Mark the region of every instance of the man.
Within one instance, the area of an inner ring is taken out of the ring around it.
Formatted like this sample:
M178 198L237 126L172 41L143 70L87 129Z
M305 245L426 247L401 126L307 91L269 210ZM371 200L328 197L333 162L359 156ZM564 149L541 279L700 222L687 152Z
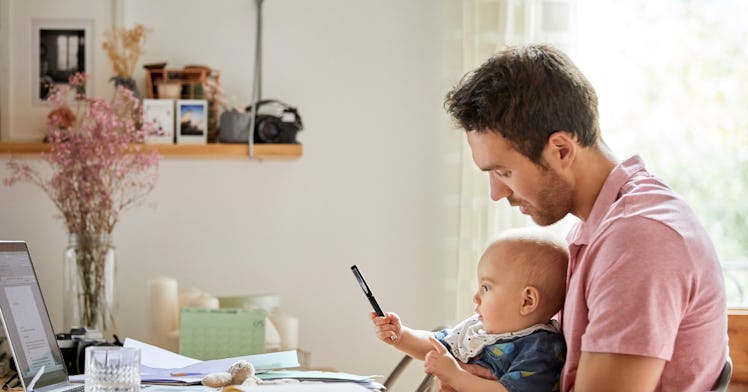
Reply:
M648 173L638 155L620 163L600 137L596 94L592 86L566 55L551 46L540 45L503 50L464 78L447 96L445 107L466 133L475 164L489 175L492 200L505 199L540 225L551 225L570 213L581 219L568 235L570 255L565 306L562 313L562 329L568 346L567 361L562 374L561 391L706 391L712 389L727 358L726 303L722 271L710 239L689 206L657 178ZM471 367L474 373L486 373Z

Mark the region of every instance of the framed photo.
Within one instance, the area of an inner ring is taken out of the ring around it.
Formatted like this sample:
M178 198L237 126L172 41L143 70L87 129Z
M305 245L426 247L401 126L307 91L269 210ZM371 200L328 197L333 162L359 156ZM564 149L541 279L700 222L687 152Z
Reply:
M170 99L143 99L143 122L149 122L154 125L150 134L146 135L146 143L157 144L173 144L175 135L175 124L174 101Z
M206 100L180 100L176 100L177 130L177 144L207 144L207 121L208 113Z
M49 94L51 88L58 84L68 84L68 79L77 72L86 72L89 76L86 89L87 96L92 96L93 65L92 58L93 47L94 21L81 19L36 19L32 20L32 99L34 104L42 104Z

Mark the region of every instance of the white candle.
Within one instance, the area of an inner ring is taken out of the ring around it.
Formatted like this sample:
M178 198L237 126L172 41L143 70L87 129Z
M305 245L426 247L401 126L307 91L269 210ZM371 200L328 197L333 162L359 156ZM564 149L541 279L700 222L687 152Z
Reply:
M219 302L217 298L210 295L206 293L202 293L196 297L192 299L187 303L187 307L199 308L208 309L219 309Z
M277 311L270 314L270 319L278 331L280 338L280 350L296 350L298 347L298 319L286 314Z
M193 306L190 304L197 298L204 294L202 291L194 287L191 287L180 291L179 296L179 308L189 307Z
M179 315L177 281L172 278L162 276L149 280L150 296L150 339L152 344L174 352L178 352L178 347L174 345L174 339L169 339L168 334L173 331L178 330Z
M270 318L266 317L265 322L265 348L266 352L272 352L280 350L281 338L278 331L274 325Z

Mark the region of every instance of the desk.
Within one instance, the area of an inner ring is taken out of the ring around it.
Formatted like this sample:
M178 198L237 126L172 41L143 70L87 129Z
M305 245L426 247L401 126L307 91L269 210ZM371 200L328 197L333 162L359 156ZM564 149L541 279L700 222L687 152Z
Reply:
M12 376L14 372L10 371L9 373L2 377L0 377L0 385L4 385L7 381ZM10 388L6 391L10 392L23 391L23 388L20 386L20 382L17 387L11 388ZM12 382L13 383L18 380L17 379Z
M317 391L322 392L349 392L354 390L371 391L357 384L345 383L326 383L300 384L296 384L276 385L268 385L267 388L257 387L251 387L251 391L259 391L267 389L273 392ZM217 389L200 386L182 386L147 385L146 391L157 392L174 392L180 390L192 390L196 391L205 390L214 391ZM19 385L18 387L10 388L6 392L24 392L23 388ZM229 392L243 392L246 390L236 386L228 389ZM4 384L10 376L0 377L0 385Z

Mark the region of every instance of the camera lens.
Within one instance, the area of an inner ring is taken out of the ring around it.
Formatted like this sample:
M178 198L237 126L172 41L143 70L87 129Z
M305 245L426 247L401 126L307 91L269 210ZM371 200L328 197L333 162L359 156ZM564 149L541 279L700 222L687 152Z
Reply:
M257 121L257 126L256 133L260 141L267 143L271 143L276 142L280 139L280 135L281 131L276 121L272 118L264 118Z

